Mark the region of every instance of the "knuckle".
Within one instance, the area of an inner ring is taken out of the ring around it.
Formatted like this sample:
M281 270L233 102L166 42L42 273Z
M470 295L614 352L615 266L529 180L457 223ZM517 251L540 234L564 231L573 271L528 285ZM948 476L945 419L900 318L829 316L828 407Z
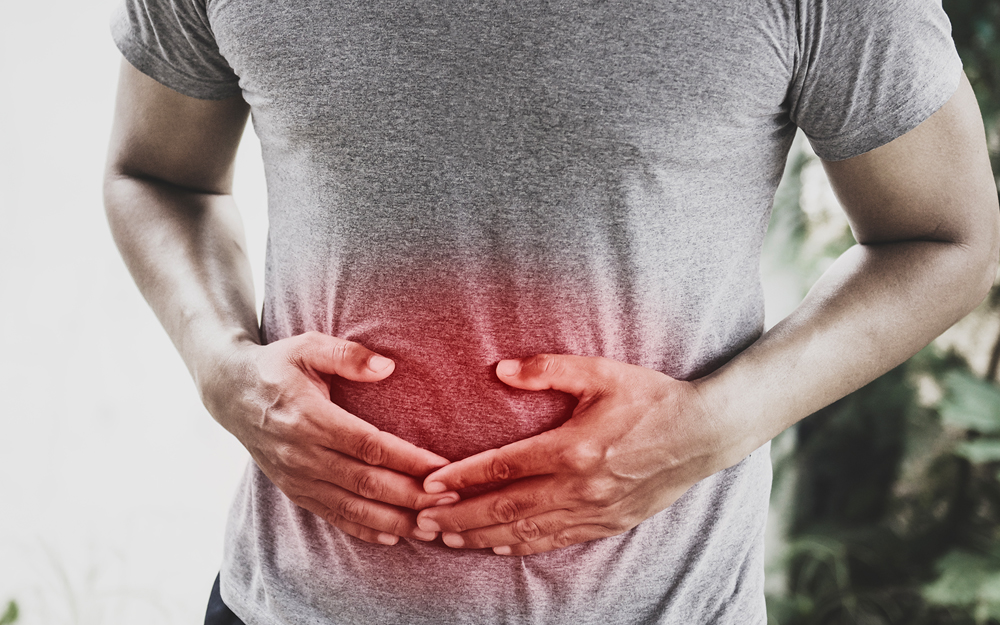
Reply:
M562 360L550 354L538 354L533 357L530 364L541 373L546 374L558 374L562 372L563 366Z
M572 534L567 529L554 535L552 543L555 548L560 549L571 545L575 542Z
M503 524L510 523L518 519L520 515L520 510L517 504L513 501L505 497L498 497L490 506L490 517L498 523Z
M502 457L498 453L491 458L486 466L486 473L490 482L501 482L509 480L511 475L511 469L509 463Z
M573 443L564 449L560 455L562 463L570 472L581 474L591 474L605 461L605 453L598 443L591 440L581 440Z
M514 523L512 530L515 537L521 542L532 542L537 540L542 537L543 533L541 528L536 522L531 519L523 519Z
M471 522L465 519L457 518L448 522L446 527L444 529L450 532L462 533L474 529Z
M334 512L330 511L326 511L321 517L329 524L339 528L346 531L345 523L345 519Z
M274 460L276 465L289 472L298 473L304 468L305 463L300 450L296 446L288 444L278 445L274 452Z
M338 340L333 343L331 350L331 358L337 362L343 362L349 360L351 353L351 345L348 341Z
M362 469L354 472L351 478L351 490L360 496L369 499L382 501L385 497L385 489L384 485L375 472L367 469Z
M347 520L362 524L365 514L365 508L362 500L352 497L343 497L334 503L331 509L333 514L342 517Z
M619 489L613 480L605 478L598 479L587 480L578 485L576 489L576 493L579 499L592 505L599 507L607 507L619 499Z
M355 449L355 457L369 465L376 466L381 466L386 460L387 454L384 446L381 441L381 432L368 432L361 437L356 444Z
M398 536L404 536L410 534L413 530L413 526L416 524L412 524L402 517L393 517L384 523L384 527L380 527L381 530Z

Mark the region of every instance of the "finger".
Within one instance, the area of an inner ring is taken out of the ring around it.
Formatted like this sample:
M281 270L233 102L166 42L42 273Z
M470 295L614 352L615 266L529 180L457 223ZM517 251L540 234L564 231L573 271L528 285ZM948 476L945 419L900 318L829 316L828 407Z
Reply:
M424 482L424 490L429 493L440 493L452 490L459 490L470 486L496 483L552 473L560 467L559 460L564 454L558 450L559 438L556 429L507 445L498 449L488 450L453 463L443 466L427 476Z
M419 480L411 476L381 467L374 467L357 460L324 448L321 463L325 466L320 470L311 471L314 477L320 480L332 483L363 498L415 510L456 503L460 496L455 492L447 492L439 494L429 494L424 491Z
M315 503L313 512L334 525L343 529L350 525L353 532L359 526L375 531L374 540L385 544L384 538L380 539L378 534L387 534L393 536L404 536L426 541L436 539L437 533L425 531L417 527L413 513L384 503L365 499L347 491L333 484L316 481L308 486L308 490L296 499L308 503L308 499ZM367 540L373 536L370 532L363 532L367 538L361 538Z
M445 531L455 533L502 524L507 524L548 511L565 503L556 499L555 493L559 492L556 478L552 476L519 481L499 490L481 495L455 504L431 508L423 510L417 515L418 526L429 531Z
M325 423L323 445L373 466L381 466L422 478L435 470L448 464L447 459L384 431L379 430L374 426L337 406L327 402L319 402L309 410L321 415ZM440 493L450 489L444 488Z
M498 555L525 556L564 548L575 544L612 536L621 532L599 525L578 525L544 537L536 541L503 546L498 546L493 548L494 553Z
M554 510L542 514L521 519L511 523L475 529L460 533L446 531L442 533L443 542L448 546L454 548L476 549L491 548L539 541L545 537L565 530L574 525L570 510Z
M394 371L394 361L369 350L360 344L317 332L309 332L295 338L297 343L289 355L306 366L320 372L337 375L350 380L362 382L374 382L388 377Z
M394 545L398 542L399 536L391 533L379 531L347 520L338 516L318 501L305 497L301 497L294 502L299 506L314 514L348 534L366 542L387 545Z
M602 358L552 354L539 354L528 358L500 361L496 368L497 377L506 384L520 389L537 391L551 389L566 392L580 399L597 394L608 386L609 379L617 378L617 368L629 366L624 364Z

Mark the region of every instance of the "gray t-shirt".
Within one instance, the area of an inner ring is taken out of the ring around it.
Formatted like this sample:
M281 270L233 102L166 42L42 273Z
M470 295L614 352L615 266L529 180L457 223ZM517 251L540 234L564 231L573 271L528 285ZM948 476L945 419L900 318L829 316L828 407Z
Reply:
M616 2L603 0L344 0L124 0L112 27L121 52L140 70L181 93L210 100L241 94L250 105L265 164L270 214L263 335L269 342L313 329L359 342L396 360L395 374L376 385L334 381L332 400L381 428L454 460L553 428L568 418L574 401L558 392L519 392L501 384L492 373L497 360L543 352L606 356L691 380L721 365L760 336L764 319L758 259L774 193L796 126L803 129L822 158L843 159L876 148L913 128L943 104L957 87L960 67L945 16L935 0L725 0ZM504 557L407 540L389 548L357 541L289 502L251 462L232 508L222 569L223 599L250 625L297 623L764 623L763 536L770 480L767 447L695 486L673 505L623 535L526 557Z

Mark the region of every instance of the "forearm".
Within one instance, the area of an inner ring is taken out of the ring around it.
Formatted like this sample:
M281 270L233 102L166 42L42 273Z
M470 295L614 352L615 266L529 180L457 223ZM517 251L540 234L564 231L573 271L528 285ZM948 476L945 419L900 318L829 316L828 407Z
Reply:
M854 246L836 261L792 314L766 333L757 342L719 370L696 383L719 427L740 440L727 456L727 467L799 420L864 385L909 358L982 301L996 273L996 236L987 236L971 245L952 242L916 241ZM995 218L983 225L987 232L997 229Z
M234 159L249 111L241 96L222 100L198 100L170 90L123 61L105 185L105 204L112 233L131 274L189 367L208 412L244 445L258 467L291 501L360 540L394 545L401 537L432 541L436 534L419 530L415 523L416 510L458 499L455 493L427 495L417 480L448 461L378 429L331 403L327 376L338 376L357 382L377 382L392 374L393 362L355 343L313 331L260 346L253 285L240 218L231 195Z
M136 283L169 335L201 389L211 362L238 342L259 342L252 276L246 253L242 225L231 195L201 192L182 188L163 181L111 171L106 178L105 201L108 219L115 241Z
M227 347L241 341L258 342L258 333L252 282L240 219L231 196L234 160L248 115L248 106L240 96L222 100L200 100L179 94L122 62L104 186L106 211L114 239L137 285L163 325L202 391L204 372L214 369L210 362L224 356Z
M830 182L846 212L859 245L848 250L822 277L797 310L727 365L697 384L712 414L718 415L719 441L739 441L726 453L731 464L792 424L867 383L906 360L976 306L985 297L996 276L1000 242L1000 211L994 178L990 168L982 122L971 86L963 76L957 91L948 102L916 128L879 148L846 160L824 163Z

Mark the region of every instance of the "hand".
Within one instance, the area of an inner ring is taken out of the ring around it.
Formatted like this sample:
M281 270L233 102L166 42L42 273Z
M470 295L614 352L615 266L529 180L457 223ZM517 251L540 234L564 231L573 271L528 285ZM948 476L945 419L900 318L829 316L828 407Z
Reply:
M421 540L435 540L437 533L420 530L415 523L416 510L459 500L456 493L425 494L419 480L448 460L380 430L331 403L325 375L338 375L354 381L375 382L391 375L395 363L355 343L313 332L265 345L245 344L232 352L222 367L217 366L203 398L213 416L242 442L262 471L293 502L361 540L395 545L401 535Z
M500 555L527 555L621 533L672 504L695 482L738 461L756 447L738 451L739 444L726 444L717 420L707 411L694 383L678 381L655 371L602 358L556 355L540 355L525 359L501 361L496 368L499 379L512 387L528 390L554 389L572 394L579 400L571 418L562 426L533 437L450 464L429 475L424 482L426 492L437 493L485 484L510 481L500 489L451 505L426 509L418 513L418 526L427 531L443 531L443 542L454 548L491 548Z

